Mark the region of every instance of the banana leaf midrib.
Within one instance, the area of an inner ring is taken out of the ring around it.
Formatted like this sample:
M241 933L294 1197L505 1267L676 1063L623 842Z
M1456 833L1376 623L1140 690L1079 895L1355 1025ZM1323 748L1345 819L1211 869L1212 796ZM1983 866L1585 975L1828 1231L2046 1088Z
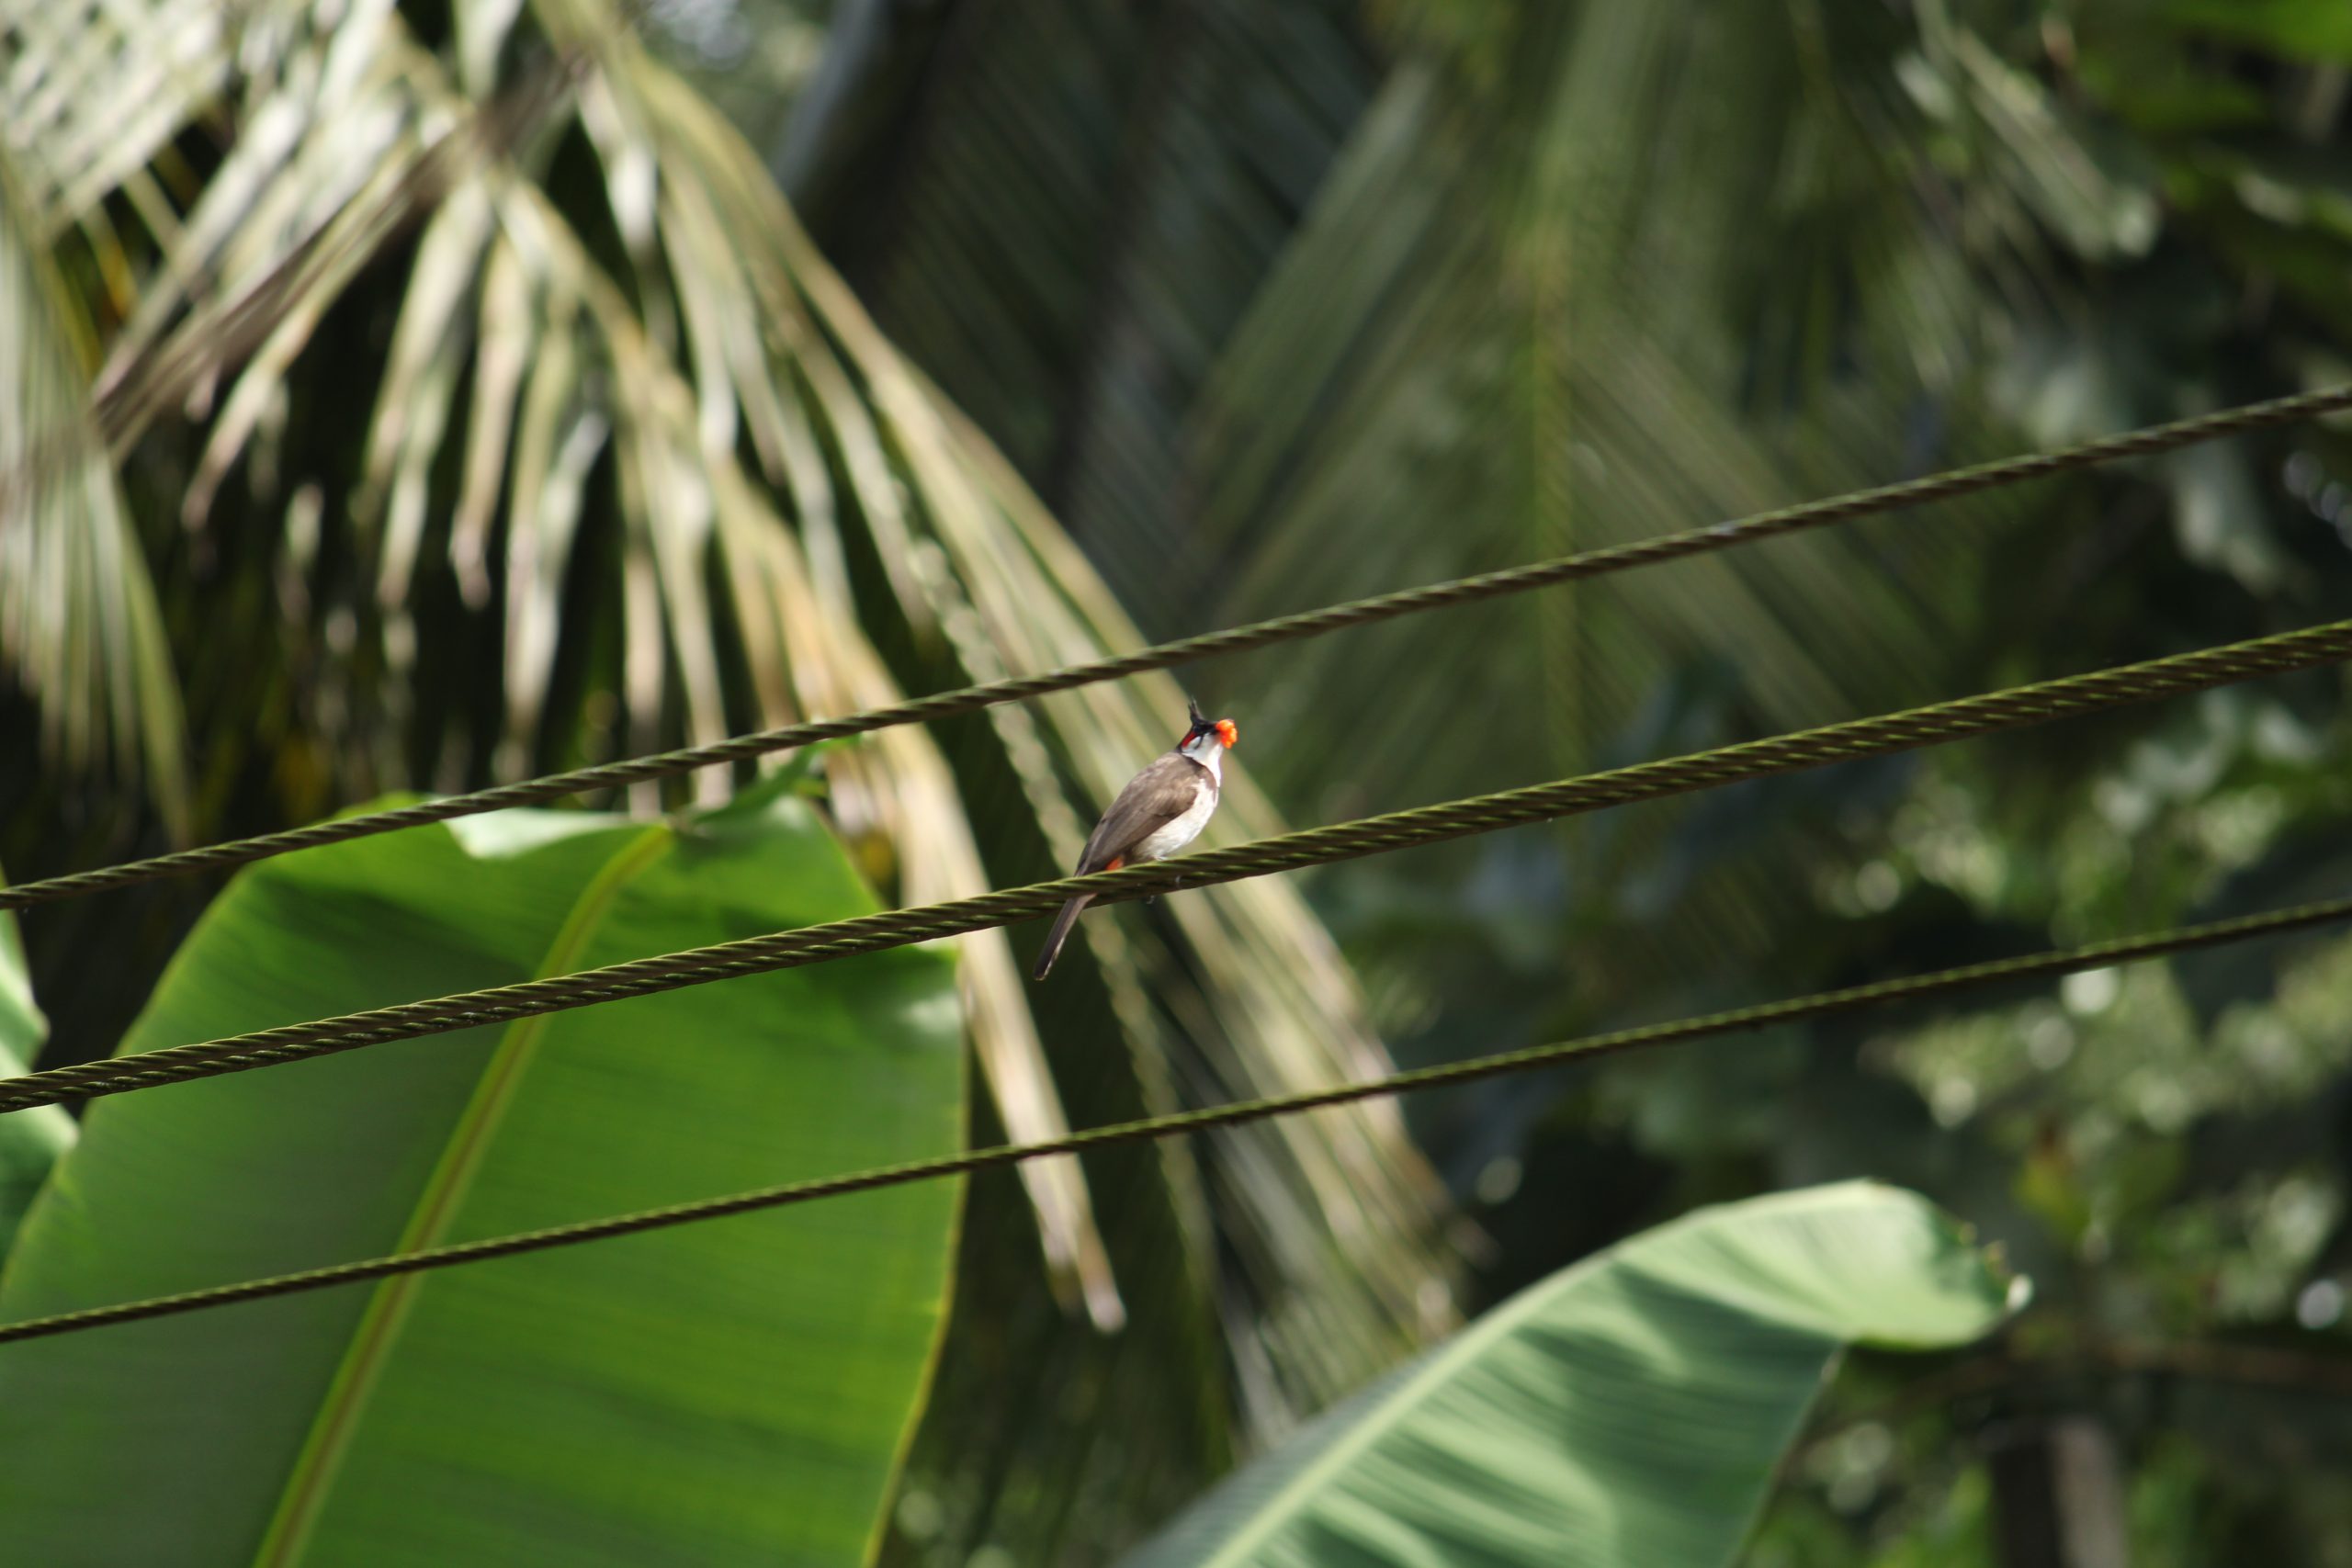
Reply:
M378 1284L328 1384L318 1416L297 1457L254 1558L256 1568L285 1568L300 1561L380 1371L392 1353L424 1276L404 1274ZM394 1253L406 1253L443 1242L478 1170L482 1152L496 1131L553 1018L544 1015L516 1021L504 1029L465 1110L452 1129L440 1159L420 1192ZM675 837L666 827L650 825L619 848L581 896L551 940L534 978L550 977L571 969L625 886L674 846Z

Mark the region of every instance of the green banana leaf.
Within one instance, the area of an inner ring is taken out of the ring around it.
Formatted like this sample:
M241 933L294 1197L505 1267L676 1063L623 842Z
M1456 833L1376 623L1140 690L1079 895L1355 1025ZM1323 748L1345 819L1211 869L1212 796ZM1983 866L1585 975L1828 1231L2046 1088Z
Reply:
M1776 1463L1847 1344L1921 1348L1966 1343L1996 1325L2025 1290L1921 1197L1874 1183L1854 1181L1702 1210L1569 1268L1502 1303L1440 1348L1362 1392L1228 1480L1126 1562L1126 1568L1357 1568L1475 1562L1485 1568L1710 1568L1731 1561L1763 1502Z
M0 1349L0 1511L8 1561L46 1563L857 1563L870 1559L895 1469L921 1403L944 1312L961 1189L937 1182ZM593 1216L955 1150L964 1133L965 1085L953 964L934 949L718 984L99 1101L27 1222L0 1281L0 1319L26 1316ZM780 776L722 811L659 825L575 812L511 812L287 857L243 872L195 929L121 1049L140 1050L869 912L876 906L818 818Z
M5 1258L24 1212L61 1153L73 1142L75 1128L72 1118L59 1107L40 1107L32 1111L0 1117L0 1258ZM46 1035L46 1021L34 1000L14 915L0 913L0 1076L22 1072L34 1059Z

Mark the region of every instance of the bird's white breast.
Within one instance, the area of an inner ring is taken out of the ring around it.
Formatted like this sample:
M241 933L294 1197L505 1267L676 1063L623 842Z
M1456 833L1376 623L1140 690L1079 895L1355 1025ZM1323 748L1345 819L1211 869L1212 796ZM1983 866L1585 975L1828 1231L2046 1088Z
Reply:
M1217 803L1218 790L1213 786L1199 789L1196 802L1182 813L1171 818L1139 840L1128 858L1134 862L1163 859L1180 851L1201 832L1213 814Z

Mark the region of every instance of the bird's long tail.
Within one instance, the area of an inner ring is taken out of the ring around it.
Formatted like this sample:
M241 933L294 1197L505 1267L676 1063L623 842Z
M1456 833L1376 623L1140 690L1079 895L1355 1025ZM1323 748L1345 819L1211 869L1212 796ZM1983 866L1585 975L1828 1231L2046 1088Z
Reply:
M1054 964L1064 943L1080 914L1091 900L1089 895L1080 895L1069 899L1056 919L1033 972L1033 978L1037 981L1044 980Z

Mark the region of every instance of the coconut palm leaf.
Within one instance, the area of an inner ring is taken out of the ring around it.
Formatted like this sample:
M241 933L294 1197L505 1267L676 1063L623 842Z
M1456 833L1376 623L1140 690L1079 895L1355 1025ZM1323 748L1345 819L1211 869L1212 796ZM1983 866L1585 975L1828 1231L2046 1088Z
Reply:
M40 706L41 744L49 760L74 776L107 772L144 780L166 819L184 831L187 801L179 692L165 649L154 592L131 521L87 404L90 323L47 248L40 209L10 152L0 147L0 669Z

